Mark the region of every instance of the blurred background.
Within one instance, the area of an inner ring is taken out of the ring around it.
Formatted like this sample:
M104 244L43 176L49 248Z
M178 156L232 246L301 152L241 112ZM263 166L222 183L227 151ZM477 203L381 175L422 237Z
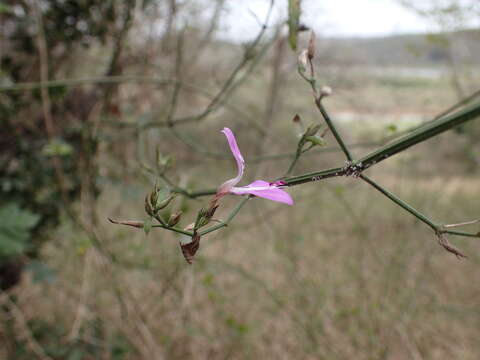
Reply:
M256 179L272 180L284 174L295 152L299 131L291 119L298 113L305 125L322 122L307 83L297 74L297 54L307 46L311 28L316 32L315 66L318 83L334 89L325 105L357 158L474 94L480 87L480 3L475 0L344 0L302 1L298 37L288 33L288 2L284 0L5 0L0 1L0 359L11 359L379 359L478 359L480 355L480 243L475 238L450 238L469 258L461 261L441 248L431 230L359 180L337 178L288 188L296 203L292 207L259 199L251 200L228 227L204 237L193 266L184 263L177 234L154 228L147 236L142 230L110 224L106 218L145 220L144 199L155 183L169 189L212 190L237 173L221 128L232 128L248 165L241 186ZM418 145L367 171L372 178L439 223L453 223L480 218L478 177L480 124L472 122ZM329 133L324 148L303 155L293 173L298 174L343 165L345 160ZM179 227L186 227L211 198L178 196L163 213L184 212ZM240 199L232 196L224 198L215 217L223 219Z

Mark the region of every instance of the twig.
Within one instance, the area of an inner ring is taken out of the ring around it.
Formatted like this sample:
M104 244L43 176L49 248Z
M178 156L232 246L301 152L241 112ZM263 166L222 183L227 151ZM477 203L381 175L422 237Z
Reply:
M384 195L398 205L432 228L437 233L440 229L439 225L434 223L423 214L400 199L392 193L385 189L381 186L369 178L362 174L359 177Z
M146 224L142 221L132 220L116 220L109 218L108 219L111 223L121 225L125 225L137 228L144 228L144 224ZM188 231L175 227L169 227L162 224L155 224L151 226L153 227L152 228L158 227L163 228L167 230L179 233L185 235L189 236L193 236L193 232Z
M445 228L449 228L458 227L475 224L480 222L480 219L478 219L474 220L460 223L452 224L446 224L442 226Z
M36 357L41 360L53 360L45 351L38 342L37 342L29 328L28 323L23 313L16 303L10 299L8 294L2 294L2 302L7 303L7 306L10 311L9 312L14 319L16 324L18 325L22 332L22 335L27 344L27 345Z
M353 158L349 150L346 146L340 134L337 130L333 122L327 112L323 104L322 103L322 98L318 96L315 100L315 103L317 107L321 113L328 127L332 133L340 147L344 153L348 161L353 161Z
M179 34L177 42L177 46L175 64L175 74L176 82L175 82L169 107L165 122L167 123L169 127L173 127L173 117L177 106L179 93L180 93L182 82L181 75L182 77L183 54L184 48L183 50L184 38L186 28L184 28Z
M274 0L271 0L268 12L265 20L265 24L250 45L246 48L242 59L233 70L217 94L200 114L177 119L171 121L175 124L201 120L210 114L222 101L241 81L235 82L236 77L244 67L252 58L252 53L264 35L270 18L274 3ZM257 59L263 55L264 51L261 51L257 57Z
M349 150L346 146L340 134L337 130L334 124L326 110L322 102L325 94L318 94L316 83L313 60L313 54L314 50L309 50L313 53L306 58L310 67L310 77L306 77L304 68L303 71L299 65L298 72L302 78L310 84L312 91L316 107L320 112L325 122L332 133L335 139L344 153L348 161L352 162L353 158ZM311 37L314 37L313 32Z
M49 66L48 51L42 14L38 4L35 0L32 5L37 23L37 43L40 65L40 79L42 84L48 81L49 73ZM53 141L57 135L57 131L55 127L51 110L51 103L48 88L42 85L40 88L42 103L43 116L47 135L49 142ZM65 186L64 173L63 173L61 160L56 153L52 158L52 163L62 199L64 203L68 202L67 190Z

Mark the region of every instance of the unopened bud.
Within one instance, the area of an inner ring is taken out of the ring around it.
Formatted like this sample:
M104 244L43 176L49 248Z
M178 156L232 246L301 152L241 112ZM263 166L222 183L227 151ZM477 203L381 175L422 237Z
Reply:
M299 115L297 113L292 120L294 123L300 123L301 121L301 119Z
M305 132L305 137L314 136L318 132L321 127L321 125L319 124L311 124L307 129Z
M153 216L154 216L154 211L153 206L151 202L151 197L148 193L145 198L145 210L148 215Z
M208 210L207 210L203 208L198 212L194 227L194 230L198 229L206 225L210 222L210 218L208 216Z
M326 97L332 95L333 91L331 87L327 86L323 86L320 90L320 96L322 97Z
M109 221L114 224L117 224L130 226L138 228L143 228L144 226L144 222L142 221L132 221L128 220L124 221L115 220L110 218L108 218Z
M312 29L310 36L308 47L307 55L309 60L311 61L314 57L315 55L315 40L316 40L314 31Z
M305 49L299 54L298 59L298 67L300 72L305 72L307 68L308 58L308 50Z
M310 142L312 146L324 146L326 145L325 141L322 137L318 136L314 135L316 136L308 136L306 137L306 141Z
M180 211L171 215L167 223L169 227L175 226L180 221L182 214L182 212Z
M145 211L151 216L155 217L158 212L168 206L170 202L174 199L175 195L169 192L171 191L164 189L160 189L156 187L151 193L146 195L145 202Z
M217 203L216 205L212 205L207 211L206 216L208 219L211 219L219 206Z
M158 199L157 198L157 202L155 210L158 210L156 211L163 209L169 205L171 201L175 198L175 194L169 194L167 197L162 200Z

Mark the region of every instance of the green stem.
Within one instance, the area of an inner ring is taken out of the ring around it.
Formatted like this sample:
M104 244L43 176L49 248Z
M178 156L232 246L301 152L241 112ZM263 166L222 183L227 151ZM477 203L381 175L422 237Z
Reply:
M308 78L299 68L298 71L301 77L307 81L310 85L312 89L314 98L315 99L315 103L318 109L321 113L324 120L347 158L348 161L353 161L353 158L350 152L346 146L342 138L336 128L322 103L322 96L318 96L318 93L316 85L316 81L313 74L313 65L310 60L311 70L311 78Z
M480 233L469 233L461 231L445 230L440 232L453 235L468 237L471 237L480 238Z
M348 161L353 161L353 158L350 152L346 146L342 138L338 132L327 112L323 104L322 103L322 99L319 97L315 99L315 103L317 107L321 113L326 123L345 155Z
M189 236L193 236L193 232L188 231L175 227L170 227L159 224L152 225L152 227L153 228L154 228L158 227L178 233L183 234Z
M412 146L450 129L465 122L472 120L480 115L480 103L477 103L444 118L433 121L417 129L411 133L369 154L357 161L358 164L362 163L362 171L389 157ZM345 176L345 167L338 167L309 173L283 179L287 186L293 186L305 183L317 181L332 177ZM215 194L215 189L207 189L193 192L187 191L188 196L193 198Z
M406 203L400 199L392 193L382 187L369 178L364 175L360 175L359 177L394 202L401 207L432 228L435 232L439 232L439 226L434 223L423 214Z
M193 191L188 191L187 193L190 198L194 198L204 196L208 196L216 194L217 190L218 189L203 189L205 190Z
M480 116L480 103L476 103L457 112L434 121L430 122L408 134L385 146L367 155L359 160L362 164L363 170L373 165L388 158L393 155L405 150L410 147L433 137L454 127L476 118L476 117Z
M333 177L341 176L345 175L345 168L333 168L324 170L308 173L301 175L283 179L287 186L293 186L305 183L317 181L322 180Z
M297 151L287 171L284 176L285 177L291 174L292 171L299 159L301 154L302 154L301 152Z

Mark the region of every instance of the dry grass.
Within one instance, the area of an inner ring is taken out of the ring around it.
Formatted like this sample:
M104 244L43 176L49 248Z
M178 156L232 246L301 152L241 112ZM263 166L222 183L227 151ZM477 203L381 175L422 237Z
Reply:
M480 288L477 279L480 249L478 242L461 239L456 242L470 257L461 262L441 249L430 231L361 183L331 181L293 189L292 193L297 202L294 209L254 200L231 227L204 239L197 261L193 266L187 266L181 256L177 241L169 234L154 231L147 238L138 231L111 226L101 217L102 240L123 262L136 262L136 270L108 262L79 235L72 234L66 223L43 253L59 276L53 284L34 284L28 279L14 292L19 300L17 305L27 322L40 319L48 325L63 329L52 341L67 344L76 341L89 343L97 355L83 358L112 358L111 351L114 342L121 338L128 353L114 358L137 359L243 359L247 358L300 359L477 359L480 352L478 340L480 334L478 304ZM480 212L473 182L438 178L428 183L376 170L373 176L434 217L451 220L474 218ZM101 202L102 213L131 214L131 206L123 207L122 195L116 191L108 191ZM236 199L229 199L222 206L231 206Z
M111 174L118 182L107 185L95 205L98 215L97 235L105 248L117 258L114 264L82 233L66 219L43 250L44 259L56 274L56 281L36 283L28 275L13 292L18 310L4 324L0 340L16 338L17 359L139 359L393 359L478 359L480 355L480 285L478 278L480 243L477 239L450 239L470 257L462 262L441 248L430 230L363 183L353 179L319 182L291 189L296 205L289 207L257 199L250 202L229 227L204 238L193 267L185 263L176 237L170 233L154 230L146 238L142 231L111 225L106 218L143 218L142 199L147 189L135 158L137 142L129 133L111 148L105 147L101 175ZM454 158L444 159L462 142L450 133L447 142L444 136L369 171L376 180L440 222L454 223L479 217L478 180L465 174L460 152L453 152ZM339 94L331 102L332 110L364 111L398 113L407 102L412 107L406 110L429 115L440 110L454 99L449 90L438 90L445 85L445 78L433 84L400 87L382 82L365 82L347 74L332 84ZM197 188L216 186L232 172L231 163L211 160L199 165L202 156L186 146L170 139L167 131L152 130L140 146L152 154L157 143L164 152L174 152L181 167L177 178L182 186L191 185ZM309 91L293 71L280 96L277 116L271 130L267 154L294 149L295 138L289 120L298 111L307 123L318 119ZM210 150L222 148L225 144L218 131L223 126L236 126L242 136L239 142L246 159L253 155L255 140L251 124L230 112L219 112L201 126L185 130ZM232 97L231 102L255 119L261 119L267 78L262 67L251 82ZM297 172L344 163L338 153L305 158L300 161ZM272 178L287 164L283 161L261 165L257 173ZM217 216L225 215L238 199L232 197L224 200ZM191 220L202 203L193 201L184 216ZM155 109L155 98L141 99L147 110ZM347 134L348 141L363 140L364 133ZM109 158L116 151L124 158L123 164ZM375 138L384 131L383 123L370 137ZM249 177L258 170L248 166ZM180 106L182 114L192 108Z

